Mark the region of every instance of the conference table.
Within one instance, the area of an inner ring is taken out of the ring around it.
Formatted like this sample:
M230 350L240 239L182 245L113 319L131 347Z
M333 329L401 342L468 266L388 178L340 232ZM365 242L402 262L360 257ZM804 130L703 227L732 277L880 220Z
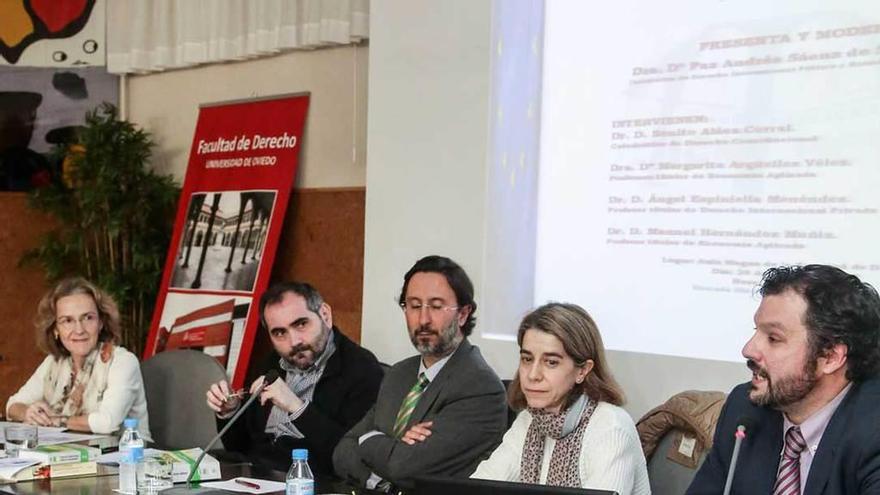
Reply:
M87 495L100 494L114 494L119 482L116 468L103 468L98 475L79 477L25 481L11 484L0 485L0 494L6 493L13 494L66 494ZM267 469L245 462L230 462L220 461L222 479L226 480L241 476L278 481L283 481L286 473ZM354 491L352 487L340 480L317 478L316 483L316 493L321 494L337 493L342 494L363 493L359 491ZM185 488L186 484L176 484L174 488ZM191 490L194 495L198 494L200 490ZM283 494L284 490L272 493Z
M115 494L119 484L118 470L115 466L99 465L98 474L64 478L31 480L5 484L0 483L0 494L74 494L81 495L104 494ZM252 463L245 457L239 454L226 452L212 452L220 464L222 480L227 480L239 477L245 477L284 482L286 472L277 471ZM371 490L357 489L339 479L318 476L316 480L316 494L344 494L369 495L377 492ZM103 436L74 443L81 443L99 447L103 450L114 450L119 438L112 436ZM176 491L187 487L182 482L174 485ZM212 489L212 493L221 493L220 489ZM194 495L201 490L191 490ZM284 494L283 490L274 493ZM223 491L222 493L236 493Z

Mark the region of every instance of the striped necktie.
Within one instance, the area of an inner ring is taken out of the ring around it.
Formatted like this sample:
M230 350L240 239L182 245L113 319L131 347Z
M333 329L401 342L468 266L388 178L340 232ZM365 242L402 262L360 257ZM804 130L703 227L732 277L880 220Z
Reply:
M806 442L798 426L793 426L786 432L785 439L785 444L777 477L773 492L773 495L800 495L801 491L800 482L800 454L806 446Z
M420 397L429 384L429 380L424 373L420 373L418 381L413 386L404 399L400 407L393 429L393 434L395 438L401 438L403 435L408 422L413 411L418 402Z

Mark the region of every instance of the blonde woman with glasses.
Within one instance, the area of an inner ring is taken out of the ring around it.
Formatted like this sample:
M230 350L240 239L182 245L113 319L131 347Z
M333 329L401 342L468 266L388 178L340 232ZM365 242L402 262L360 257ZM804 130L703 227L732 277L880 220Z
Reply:
M126 417L138 418L138 429L145 438L150 439L145 393L137 356L116 344L120 334L120 320L117 305L110 296L82 278L70 278L60 282L41 299L36 316L37 345L48 355L29 379L7 402L6 413L10 420L43 426L60 426L77 431L109 434L117 431Z

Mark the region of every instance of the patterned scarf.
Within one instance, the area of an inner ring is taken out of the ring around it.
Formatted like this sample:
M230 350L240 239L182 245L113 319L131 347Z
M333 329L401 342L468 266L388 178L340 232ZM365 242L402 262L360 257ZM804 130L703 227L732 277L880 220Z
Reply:
M540 474L546 438L550 437L556 440L551 457L546 484L552 486L581 487L578 462L583 436L591 416L598 402L583 396L567 409L558 413L549 413L539 409L528 408L533 417L526 436L521 462L521 471L520 480L525 483L539 484ZM574 418L577 422L573 429L564 427L568 413L576 414L578 410L582 411L579 418ZM583 403L586 399L585 408Z
M279 367L286 372L285 382L292 392L305 402L312 402L317 384L323 375L329 358L334 354L336 347L334 339L335 335L331 332L328 337L324 350L312 366L306 370L302 370L291 364L284 358L279 359ZM285 435L300 439L305 438L305 434L300 431L294 422L302 414L304 407L295 416L280 408L272 405L265 429L266 433L274 435L276 439Z
M51 360L49 368L43 380L43 395L53 414L71 417L88 414L97 410L107 386L109 371L114 353L114 346L112 342L102 342L87 356L81 370L74 375L71 356L60 359Z

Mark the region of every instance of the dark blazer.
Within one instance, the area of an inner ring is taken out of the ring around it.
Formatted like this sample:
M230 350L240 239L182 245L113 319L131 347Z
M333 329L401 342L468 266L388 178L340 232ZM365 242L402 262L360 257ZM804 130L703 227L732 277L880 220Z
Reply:
M805 487L804 495L833 495L880 494L880 379L873 378L858 384L854 384L835 412L822 436L820 443L813 459ZM729 395L719 418L712 448L687 491L688 495L719 494L723 492L734 443L734 434L739 418L746 416L754 419L756 423L752 433L743 440L730 493L743 495L772 494L783 444L783 416L779 411L753 405L747 395L750 385L746 383L738 386Z
M401 402L417 380L421 356L413 356L394 365L385 375L376 405L340 441L333 454L334 466L338 475L362 487L372 472L398 485L406 487L413 476L435 475L468 476L480 461L489 455L500 442L506 427L507 410L504 390L499 378L483 358L479 350L465 339L422 395L409 421L410 425L426 421L433 421L432 434L424 441L410 446L390 436ZM375 430L385 434L371 437L358 446L359 436Z
M291 464L291 450L295 448L305 448L309 450L309 464L313 471L322 475L332 475L332 453L341 436L359 420L375 402L383 374L382 370L375 356L369 351L354 343L334 327L333 334L336 350L329 358L323 374L316 385L312 401L293 423L306 436L301 440L285 435L275 441L274 436L265 433L265 427L273 404L269 400L263 407L255 403L244 415L222 438L226 450L242 452L252 461L285 472ZM273 352L271 362L265 369L277 369L283 380L286 374L279 366L279 357ZM226 422L218 420L218 428Z

